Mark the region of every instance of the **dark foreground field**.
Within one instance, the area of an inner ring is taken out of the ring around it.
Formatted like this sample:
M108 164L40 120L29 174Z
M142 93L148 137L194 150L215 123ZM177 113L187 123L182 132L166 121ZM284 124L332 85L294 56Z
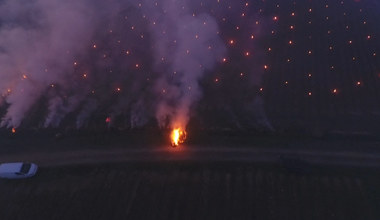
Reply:
M36 177L20 181L0 180L0 220L15 219L289 219L293 220L300 219L379 219L380 177L379 170L373 169L313 166L300 170L274 163L260 164L256 163L224 162L203 163L173 161L161 163L151 162L118 163L98 165L82 165L59 167L42 167Z

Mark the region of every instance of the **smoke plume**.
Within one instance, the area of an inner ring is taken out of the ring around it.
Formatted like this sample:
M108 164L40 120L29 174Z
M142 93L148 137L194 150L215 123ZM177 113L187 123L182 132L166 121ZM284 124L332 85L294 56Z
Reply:
M225 11L226 6L215 2L210 3L186 0L171 0L155 1L151 0L133 1L112 0L108 1L72 0L63 1L55 0L40 0L24 1L2 0L0 6L0 114L2 127L20 127L28 117L44 118L37 123L42 127L58 127L66 120L74 119L76 128L86 126L98 115L105 115L109 124L121 123L118 119L122 115L124 122L132 127L144 126L154 117L159 127L185 128L198 104L202 102L211 103L212 95L202 96L214 82L213 78L222 70L228 70L222 62L230 53L225 42L228 38L229 32L221 30L220 21L231 13L241 13L237 10ZM249 80L248 87L256 86L261 72L249 66L246 71L252 76ZM249 32L255 31L249 24L239 34L250 36ZM242 1L235 1L232 5L243 5ZM210 78L212 83L203 83ZM243 87L238 84L231 87Z

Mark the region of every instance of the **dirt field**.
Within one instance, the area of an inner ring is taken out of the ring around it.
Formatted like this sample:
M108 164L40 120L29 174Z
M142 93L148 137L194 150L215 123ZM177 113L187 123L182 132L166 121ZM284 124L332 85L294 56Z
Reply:
M376 170L369 170L338 168L313 167L311 172L303 173L274 164L260 164L228 162L203 163L181 162L166 162L164 163L122 163L42 168L36 177L20 181L0 180L0 219L6 220L11 219L293 219L380 219L380 214L378 209L380 194L379 185L380 176Z

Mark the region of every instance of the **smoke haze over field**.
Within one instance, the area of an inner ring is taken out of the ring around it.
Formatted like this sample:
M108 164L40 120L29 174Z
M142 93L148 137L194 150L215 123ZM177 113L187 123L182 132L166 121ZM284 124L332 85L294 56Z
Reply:
M0 96L0 108L3 112L1 126L6 127L17 127L30 117L38 118L37 125L43 127L57 127L69 116L75 118L75 126L79 128L88 124L94 115L106 115L111 119L106 123L113 123L115 118L122 116L131 127L143 126L155 117L159 127L180 127L185 128L198 105L201 101L205 109L223 94L219 91L213 92L218 75L229 70L222 66L230 60L226 39L231 33L219 29L219 23L222 19L239 13L246 3L238 1L232 1L223 5L218 2L207 2L184 0L144 1L94 1L86 0L78 1L40 0L24 1L2 0L0 4ZM245 97L249 87L259 84L261 72L255 64L245 68L249 76L247 86L235 85L231 82L230 88L236 92L237 97ZM249 40L251 33L259 36L259 30L246 22L241 22L243 35ZM242 98L243 102L253 102L253 96ZM253 22L257 15L252 12L248 22ZM239 70L244 64L237 60L235 64ZM223 100L218 104L231 105ZM236 22L231 17L231 26ZM253 49L253 43L247 49Z

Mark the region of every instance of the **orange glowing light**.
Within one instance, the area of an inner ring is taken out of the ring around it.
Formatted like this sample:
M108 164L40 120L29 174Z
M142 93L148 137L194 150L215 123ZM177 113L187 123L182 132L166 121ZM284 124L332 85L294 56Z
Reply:
M16 133L16 129L14 128L12 128L11 132L14 133Z
M109 117L108 116L105 120L106 123L110 123L111 122L111 118Z
M178 129L173 129L170 136L171 137L171 141L172 147L176 147L183 143L185 141L186 137L186 131L180 128L176 128Z

